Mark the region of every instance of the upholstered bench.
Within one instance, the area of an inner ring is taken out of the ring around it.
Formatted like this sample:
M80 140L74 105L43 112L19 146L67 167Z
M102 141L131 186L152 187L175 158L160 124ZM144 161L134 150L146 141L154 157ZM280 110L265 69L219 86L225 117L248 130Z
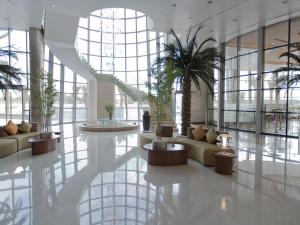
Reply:
M0 139L0 158L10 155L17 152L18 146L17 140L15 139Z

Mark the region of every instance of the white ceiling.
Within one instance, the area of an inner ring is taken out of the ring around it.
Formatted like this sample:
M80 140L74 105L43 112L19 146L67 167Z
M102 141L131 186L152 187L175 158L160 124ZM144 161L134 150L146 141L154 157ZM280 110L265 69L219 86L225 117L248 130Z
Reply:
M203 37L212 36L221 41L225 39L227 40L238 34L253 30L260 24L266 24L276 22L290 17L297 16L300 12L300 0L288 0L287 4L282 4L283 0L212 0L211 4L208 3L209 0L172 0L108 0L18 0L0 0L0 27L5 28L10 27L16 29L26 29L30 26L40 27L44 9L50 8L61 13L77 16L85 17L91 12L101 8L121 7L135 9L144 13L151 17L154 23L153 31L167 31L171 26L179 33L184 33L189 26L204 23L205 26L201 33ZM51 7L54 3L55 7ZM172 6L176 3L176 7Z

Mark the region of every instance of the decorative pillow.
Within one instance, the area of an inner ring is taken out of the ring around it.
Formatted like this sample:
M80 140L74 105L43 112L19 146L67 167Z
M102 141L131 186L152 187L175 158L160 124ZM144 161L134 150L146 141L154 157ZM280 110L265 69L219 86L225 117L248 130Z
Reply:
M198 127L192 131L193 135L195 140L199 141L203 141L205 137L206 133L205 135L205 131L203 127L201 126Z
M23 121L22 121L20 126L19 127L19 131L22 133L29 133L32 127L32 124L27 123Z
M1 127L0 130L0 137L6 137L10 135L5 131L4 127Z
M216 144L217 140L217 136L218 136L216 132L215 128L211 128L206 134L206 138L208 143L212 144Z
M187 134L187 138L190 139L194 139L194 136L192 132L195 128L189 127L188 126Z
M6 128L4 128L6 132L10 135L16 135L18 130L18 126L10 120L9 121L5 127Z

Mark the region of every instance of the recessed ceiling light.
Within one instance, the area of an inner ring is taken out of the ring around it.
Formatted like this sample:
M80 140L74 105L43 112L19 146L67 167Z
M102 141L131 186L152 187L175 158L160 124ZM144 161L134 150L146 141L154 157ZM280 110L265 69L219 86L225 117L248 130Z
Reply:
M51 7L54 8L55 8L55 4L51 4Z
M212 0L207 0L209 1L206 3L211 4L214 2Z
M192 19L192 17L188 17L188 19Z
M284 4L284 5L288 3L288 0L284 0L283 2L282 0L282 4Z
M209 33L212 33L213 31L214 30L210 30Z
M174 3L173 2L172 7L176 7L177 5L178 4Z
M236 18L231 21L236 22L239 20Z

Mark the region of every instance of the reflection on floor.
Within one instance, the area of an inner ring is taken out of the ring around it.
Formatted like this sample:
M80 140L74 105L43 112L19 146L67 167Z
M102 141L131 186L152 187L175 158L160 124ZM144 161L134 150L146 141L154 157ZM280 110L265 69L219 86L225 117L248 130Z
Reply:
M78 133L76 126L69 124L62 127L53 127L54 130L63 129L64 137L57 151L35 157L31 156L30 150L25 150L6 158L0 159L0 224L64 225L109 224L185 225L212 224L249 225L257 224L270 225L299 224L300 218L300 155L297 139L289 139L267 136L257 138L251 133L232 133L234 147L237 151L236 171L233 176L223 176L215 173L213 168L204 167L196 161L190 160L187 166L163 167L153 167L147 165L147 156L145 151L137 147L138 133L108 134Z

